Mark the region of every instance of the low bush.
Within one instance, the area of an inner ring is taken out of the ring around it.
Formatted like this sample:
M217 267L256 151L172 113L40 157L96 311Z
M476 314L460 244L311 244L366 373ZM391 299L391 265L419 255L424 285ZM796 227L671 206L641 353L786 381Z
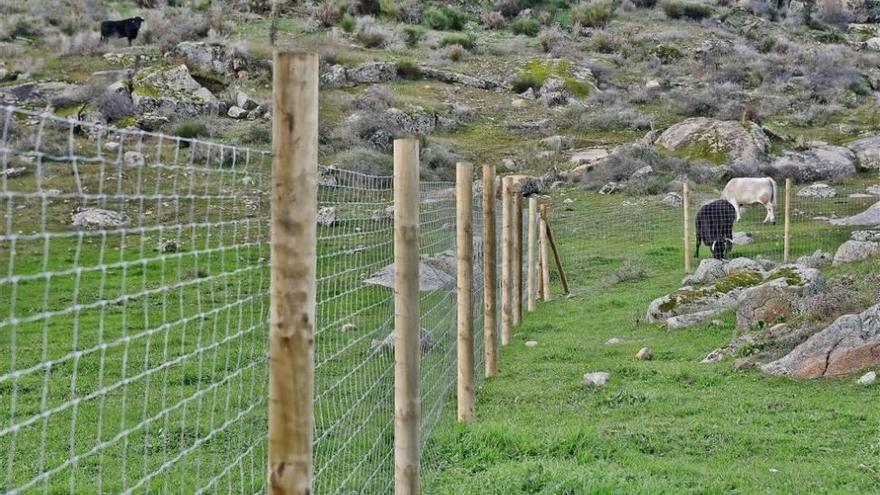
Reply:
M334 161L334 165L340 169L353 171L370 175L388 175L392 173L393 169L393 161L391 155L365 148L359 147L355 147L342 152L338 155Z
M340 28L345 32L352 33L356 29L357 23L356 19L350 14L346 13L342 17L339 23Z
M408 25L403 28L403 35L405 43L408 47L412 48L417 46L424 36L424 30L418 26L414 26Z
M579 4L571 9L571 22L580 26L596 28L604 28L614 16L614 5L611 1L605 0L594 0L592 1Z
M379 48L385 46L390 36L389 32L383 28L377 25L372 17L367 16L358 20L357 31L354 38L366 48Z
M648 9L652 9L657 5L657 0L630 0L636 8Z
M458 45L466 49L471 50L475 47L476 40L473 35L460 33L446 34L440 41L440 46L444 47L454 45Z
M421 71L418 65L413 60L405 58L397 61L396 65L396 69L398 76L404 79L416 80L421 78Z
M584 175L582 179L582 185L586 188L592 190L598 189L610 182L626 182L626 191L638 194L658 194L665 191L670 179L687 174L689 166L686 161L662 154L650 146L638 145L627 145L619 148L607 158L601 167L597 167ZM649 165L653 169L653 173L639 179L630 180L633 173Z
M687 18L693 20L700 20L711 16L713 12L712 8L708 5L704 4L677 0L668 0L663 2L662 7L664 13L668 18L675 19Z
M464 12L454 7L447 5L439 7L431 7L425 10L422 16L422 22L431 29L448 31L450 30L459 31L463 29L468 20L468 15Z
M165 8L160 10L153 10L149 12L139 37L144 43L157 45L163 51L167 51L183 41L191 41L207 36L210 29L210 25L205 15L186 8Z
M602 131L649 130L653 124L650 116L638 110L618 103L586 111L582 109L572 109L565 112L563 119L567 127L580 132L586 133Z
M244 126L238 133L237 140L243 144L252 145L267 145L271 143L271 126L267 123L263 122L256 120L258 121L253 121Z
M518 19L511 23L511 29L514 34L536 37L540 30L540 24L536 19L524 18L522 19Z
M453 61L459 61L463 59L466 52L465 48L458 44L454 44L449 46L447 50L446 57Z
M205 123L200 120L194 119L190 119L181 122L172 129L172 135L187 139L196 139L201 137L210 136L210 131Z
M354 100L353 107L358 110L384 110L394 105L394 94L387 86L379 85L375 85L369 87L363 92L356 96Z
M338 24L345 12L341 5L335 0L325 0L317 9L315 12L315 17L322 26L328 27Z
M92 106L110 122L116 122L128 117L135 115L135 109L131 97L126 93L111 91L105 91L92 101Z
M480 23L486 27L490 29L498 30L503 28L506 23L506 19L502 13L498 11L489 11L481 13L480 18Z

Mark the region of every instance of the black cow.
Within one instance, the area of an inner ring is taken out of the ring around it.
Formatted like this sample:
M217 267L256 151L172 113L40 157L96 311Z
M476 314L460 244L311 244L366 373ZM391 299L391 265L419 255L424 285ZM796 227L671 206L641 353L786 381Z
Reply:
M727 257L730 253L732 245L732 229L736 216L736 211L733 205L727 200L716 200L701 207L696 217L696 248L695 257L699 257L699 249L702 242L711 248L714 258L719 260Z
M140 17L134 17L118 21L103 21L100 26L101 30L101 40L104 41L111 37L127 38L130 47L132 42L137 36L144 19Z

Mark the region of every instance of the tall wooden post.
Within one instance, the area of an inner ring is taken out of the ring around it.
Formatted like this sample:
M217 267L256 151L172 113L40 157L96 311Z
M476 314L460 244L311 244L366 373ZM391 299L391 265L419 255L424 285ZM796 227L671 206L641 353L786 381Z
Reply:
M531 312L536 309L538 279L537 281L537 263L538 259L537 246L537 197L531 196L528 200L527 250L527 311Z
M548 231L546 218L548 214L548 205L542 205L541 207L539 223L541 267L541 274L543 289L543 301L552 301L550 287L550 267L548 245Z
M394 140L394 243L395 289L395 433L394 441L395 459L395 495L418 495L420 491L420 441L419 437L420 419L419 367L420 351L419 302L419 141L414 138Z
M513 182L511 177L503 177L502 182L502 279L501 288L502 292L501 301L502 310L501 315L501 346L507 346L511 340L513 317L513 210L514 206L513 195Z
M524 282L523 277L523 214L522 201L523 197L517 184L515 188L513 196L514 203L513 214L513 270L513 318L512 322L514 326L519 325L522 320L522 306Z
M792 183L792 179L788 178L785 181L785 195L784 228L784 244L783 263L787 263L790 261L791 247L791 205Z
M689 187L686 181L683 185L682 195L683 205L683 231L684 253L684 265L686 273L691 273L691 254L690 211L689 207L690 201Z
M457 255L457 400L459 421L474 421L474 382L473 297L473 194L472 190L473 178L473 166L469 163L458 163L456 169Z
M317 55L310 53L288 53L276 52L274 56L273 99L273 152L271 222L271 262L269 373L268 483L271 494L311 494L313 470L312 452L313 436L314 349L316 290L316 245L319 69Z
M484 165L482 169L483 181L483 195L482 199L483 213L483 262L484 306L484 345L485 377L491 377L497 375L497 266L495 200L495 165Z

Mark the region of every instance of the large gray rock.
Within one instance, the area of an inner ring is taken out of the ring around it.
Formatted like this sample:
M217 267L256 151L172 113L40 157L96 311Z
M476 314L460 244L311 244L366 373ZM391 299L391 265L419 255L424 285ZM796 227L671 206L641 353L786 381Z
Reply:
M827 179L853 176L856 172L855 163L855 156L853 152L844 147L828 145L821 145L805 151L786 151L779 157L764 167L763 172L776 177L788 177L800 182L810 182Z
M863 212L852 216L838 219L833 219L829 222L834 225L847 226L875 226L880 225L880 202L873 205Z
M744 127L739 121L723 121L701 117L687 119L666 129L654 143L671 151L684 150L690 148L707 149L713 153L725 153L731 162L727 165L733 175L751 175L757 172L758 166L765 158L770 145L769 140L758 125L751 123Z
M375 353L394 353L395 337L394 331L382 339L372 339L370 346L370 350ZM429 330L422 328L420 330L420 349L422 354L430 353L437 345L437 340Z
M355 67L346 69L347 80L354 85L363 84L375 84L387 82L393 80L396 76L396 67L393 63L387 62L369 62Z
M880 242L853 240L852 239L845 242L839 247L834 256L833 265L836 266L847 263L864 260L875 256L880 255Z
M812 184L799 190L796 194L798 197L821 198L832 198L836 196L836 191L832 187L822 183L815 183L817 184Z
M825 288L825 279L817 269L809 268L796 265L789 265L778 268L768 275L764 284L744 290L738 299L738 303L736 315L738 329L748 329L760 324L771 324L780 319L785 320L793 316L800 306L801 299L807 296L814 295Z
M865 170L880 170L880 135L859 139L848 144L847 147L854 152L857 158L859 168Z
M801 256L796 260L796 264L805 266L811 268L820 268L831 264L834 258L832 254L820 250L816 250L813 254Z
M31 82L3 88L0 88L0 103L11 105L38 105L42 106L52 104L56 99L76 91L78 87L69 83L59 82Z
M724 264L724 275L731 275L748 272L758 273L764 276L764 270L762 265L756 261L745 257L740 257L730 260Z
M475 77L468 75L441 69L432 68L422 66L419 70L421 77L424 79L434 80L451 84L456 84L464 86L487 90L491 90L505 87L505 85L492 80Z
M716 310L709 310L688 314L671 317L666 320L667 328L670 330L676 330L686 328L704 323L723 311L721 308Z
M847 374L880 365L880 305L876 305L861 313L842 316L829 326L799 345L787 355L780 359L769 363L760 368L767 373L785 375L804 379Z
M129 221L127 216L119 212L98 208L85 208L76 212L72 216L72 225L86 230L104 230L117 229L128 224Z
M185 41L180 43L166 55L183 61L189 67L204 72L212 73L223 76L232 76L238 78L243 78L250 74L260 73L269 74L271 67L268 61L258 60L251 57L243 51L222 42L203 42Z
M689 285L711 283L725 276L725 265L724 261L712 258L708 258L701 261L694 273L684 278L682 282L683 285Z
M153 113L177 118L194 116L209 113L217 113L220 101L206 88L193 79L185 64L170 68L164 67L150 67L137 72L133 77L132 100L138 114Z

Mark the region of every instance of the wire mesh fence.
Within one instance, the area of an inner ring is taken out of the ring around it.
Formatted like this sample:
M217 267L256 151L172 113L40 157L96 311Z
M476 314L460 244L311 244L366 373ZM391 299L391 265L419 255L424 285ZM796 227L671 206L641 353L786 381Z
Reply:
M53 492L168 493L258 493L265 489L267 445L269 266L269 186L271 157L267 152L198 140L109 128L8 107L0 109L0 207L3 217L0 247L0 453L3 459L0 486L5 493ZM388 493L393 486L394 380L393 319L393 179L332 168L320 168L316 292L314 482L316 493ZM431 436L452 423L456 377L456 226L454 182L421 183L420 227L422 360L421 381L423 470L442 467ZM482 376L482 240L474 237L474 348L476 376ZM474 233L482 232L482 204L477 193L473 198Z
M575 293L600 290L618 282L637 280L651 273L684 273L685 240L682 193L650 196L605 195L594 193L571 193L564 191L550 200L553 205L550 222ZM880 187L874 179L860 178L847 183L815 185L805 184L791 186L789 263L811 257L810 263L832 263L840 246L858 236L856 232L880 226ZM783 262L785 251L785 217L786 205L784 183L780 183L775 209L775 222L764 222L767 210L761 203L741 207L741 218L732 225L733 242L727 257L764 258L777 263ZM689 224L688 241L692 267L696 269L701 260L712 257L711 241L703 244L696 258L697 233L696 218L702 207L720 198L719 191L699 190L689 194Z
M5 466L2 487L6 493L32 492L197 493L208 491L255 493L264 483L266 385L266 314L268 310L267 188L269 156L263 152L208 142L103 127L5 107L0 112L0 207L3 217L0 245L0 397L0 446Z

